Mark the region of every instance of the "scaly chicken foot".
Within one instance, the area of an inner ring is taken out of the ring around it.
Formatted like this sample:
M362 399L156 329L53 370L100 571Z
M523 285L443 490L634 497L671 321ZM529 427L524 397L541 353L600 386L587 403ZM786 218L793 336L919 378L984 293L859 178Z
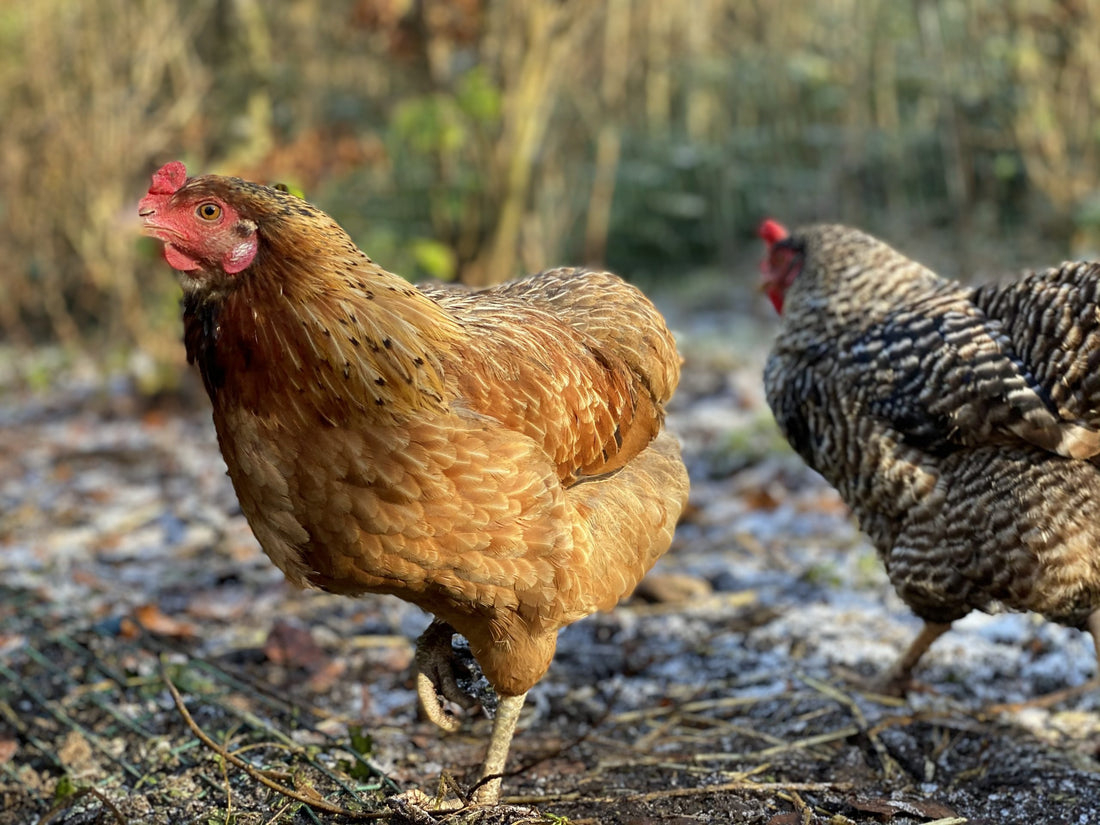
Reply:
M520 695L501 696L499 702L480 778L467 801L446 796L445 785L454 780L441 781L439 792L434 799L418 789L411 789L387 800L390 806L405 812L452 812L463 809L469 804L476 806L495 806L499 804L503 775L512 740L526 697L525 693Z
M466 796L451 776L445 772L440 777L435 795L430 796L419 788L413 788L387 798L386 803L392 809L398 812L415 825L434 825L438 821L431 814L445 814L463 810L469 806Z
M480 781L473 792L472 801L477 805L495 805L499 802L503 773L514 734L527 694L523 694L500 697Z
M417 690L421 705L427 718L444 731L455 732L461 727L461 720L444 707L440 697L468 710L477 705L477 699L466 693L459 687L455 671L456 661L451 642L456 631L448 624L438 619L433 621L416 642Z
M886 696L904 696L912 686L912 673L916 665L934 642L951 628L951 623L938 623L925 621L923 628L907 649L883 678L877 687Z

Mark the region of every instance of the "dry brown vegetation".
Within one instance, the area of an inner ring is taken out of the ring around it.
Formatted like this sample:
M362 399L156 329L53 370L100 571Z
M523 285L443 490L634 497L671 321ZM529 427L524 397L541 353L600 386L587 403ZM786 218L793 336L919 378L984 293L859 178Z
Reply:
M55 339L71 347L109 341L111 353L138 346L158 360L176 355L175 286L137 234L133 208L154 167L180 157L193 169L290 182L337 216L378 260L410 276L442 275L482 284L557 262L606 261L631 274L731 262L762 213L911 225L919 230L951 227L964 238L1043 237L1063 253L1095 249L1100 221L1100 70L1099 0L957 0L782 2L622 0L342 0L330 3L188 2L46 0L0 7L0 84L5 91L0 130L0 237L5 298L0 301L0 335L19 344ZM982 268L984 257L966 240L950 248L962 272Z

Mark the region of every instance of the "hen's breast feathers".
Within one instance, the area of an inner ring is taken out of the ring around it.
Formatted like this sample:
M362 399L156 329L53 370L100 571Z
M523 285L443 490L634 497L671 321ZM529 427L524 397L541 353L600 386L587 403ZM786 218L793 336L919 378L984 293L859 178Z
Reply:
M237 357L231 387L214 395L219 438L244 511L268 554L293 581L343 593L386 592L414 601L449 622L481 651L501 634L520 637L484 620L520 620L547 633L625 596L667 547L689 486L674 438L660 434L662 410L678 379L679 355L663 320L641 293L609 274L555 272L476 294L438 287L419 293L397 279L366 283L374 297L365 300L358 285L282 318L267 317L274 304L240 302L214 349L253 347L250 358ZM390 303L382 312L381 285Z

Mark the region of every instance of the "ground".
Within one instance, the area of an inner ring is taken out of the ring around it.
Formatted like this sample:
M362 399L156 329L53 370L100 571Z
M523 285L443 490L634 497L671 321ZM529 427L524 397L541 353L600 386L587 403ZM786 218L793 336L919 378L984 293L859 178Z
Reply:
M1100 823L1100 695L1085 691L1048 709L1012 705L1087 681L1095 665L1090 643L1080 633L1023 616L971 616L936 644L919 673L922 687L903 702L877 697L867 690L920 627L890 590L876 558L833 492L781 443L762 400L760 372L771 329L764 318L703 292L695 309L667 308L688 361L668 425L682 437L693 480L691 506L644 596L565 630L549 674L530 694L503 789L510 808L449 816L420 814L392 800L392 793L417 787L455 800L476 774L490 723L482 714L449 736L416 717L411 644L428 616L390 597L348 599L290 589L259 550L235 504L205 408L193 402L140 402L124 383L106 386L77 372L36 391L9 385L0 399L0 823L342 823L370 816L392 822L751 823L782 825L869 823Z

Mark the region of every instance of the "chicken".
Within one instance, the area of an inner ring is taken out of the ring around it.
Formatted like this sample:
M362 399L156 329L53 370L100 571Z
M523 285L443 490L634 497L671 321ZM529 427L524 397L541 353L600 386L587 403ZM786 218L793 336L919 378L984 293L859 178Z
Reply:
M841 226L813 226L790 233L768 220L760 228L769 249L763 267L764 287L783 320L764 373L767 399L786 438L805 461L837 489L871 539L899 596L925 622L924 629L887 676L888 687L903 692L919 659L952 622L975 609L1029 611L1090 633L1100 656L1100 263L1068 263L1004 284L974 288L944 279L863 232Z
M560 628L624 598L668 547L689 485L676 439L663 430L663 408L677 384L681 359L661 315L639 291L608 273L560 268L479 293L436 287L423 292L375 264L328 215L290 193L233 178L210 175L188 179L182 162L161 167L139 207L145 232L159 239L183 286L184 337L189 361L197 365L211 400L219 443L244 514L265 552L293 584L351 596L370 592L396 595L435 615L436 621L419 643L417 661L430 670L419 684L430 717L441 722L434 688L455 699L453 680L438 655L459 632L501 699L474 802L497 803L505 760L526 692L547 672Z

